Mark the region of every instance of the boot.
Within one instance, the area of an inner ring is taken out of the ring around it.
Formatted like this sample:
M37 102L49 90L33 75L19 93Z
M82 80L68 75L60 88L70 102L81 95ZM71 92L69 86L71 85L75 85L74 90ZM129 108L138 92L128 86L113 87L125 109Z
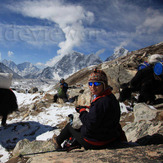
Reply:
M57 135L55 133L52 138L52 140L54 144L56 150L58 150L62 149L61 145L58 144L56 140Z

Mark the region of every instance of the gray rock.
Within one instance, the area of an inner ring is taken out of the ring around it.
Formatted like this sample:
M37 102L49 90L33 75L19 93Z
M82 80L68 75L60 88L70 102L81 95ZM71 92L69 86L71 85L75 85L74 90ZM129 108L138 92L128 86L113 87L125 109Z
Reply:
M152 135L156 133L159 133L163 135L162 130L163 132L163 128L161 120L160 122L154 122L142 120L143 121L131 123L123 127L124 132L125 131L127 138L128 141L134 142L143 137L148 135Z
M31 142L28 139L24 139L24 140L19 141L13 151L13 155L15 156L19 156L21 153L21 155L32 154L42 152L51 151L55 150L55 147L52 141L53 140L43 141L37 141L35 140Z
M158 112L153 106L153 109L148 105L144 103L139 103L135 105L134 108L134 115L135 119L133 120L136 122L140 122L138 121L144 120L148 121L148 120L150 121L155 119L157 115L157 111Z

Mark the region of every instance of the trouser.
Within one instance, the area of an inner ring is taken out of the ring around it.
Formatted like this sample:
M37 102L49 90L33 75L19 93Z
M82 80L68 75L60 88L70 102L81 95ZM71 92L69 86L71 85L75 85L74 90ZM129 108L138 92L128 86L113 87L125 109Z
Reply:
M73 128L70 124L69 122L57 137L56 140L58 145L61 145L64 141L65 140L70 138L71 136L75 138L77 142L87 150L88 149L98 149L107 148L107 145L103 146L96 146L88 143L82 138L81 134L80 129L77 130Z
M4 126L6 125L7 115L8 114L4 114L2 117L2 120L1 125Z
M148 102L148 101L153 104L155 100L155 97L154 90L149 88L155 87L154 86L154 82L152 81L148 81L144 83L141 88L139 92L140 94L138 98L138 102Z
M58 102L57 101L58 98L62 98L64 102L68 102L68 98L66 94L64 97L59 97L57 93L56 95L54 95L53 103L54 102Z

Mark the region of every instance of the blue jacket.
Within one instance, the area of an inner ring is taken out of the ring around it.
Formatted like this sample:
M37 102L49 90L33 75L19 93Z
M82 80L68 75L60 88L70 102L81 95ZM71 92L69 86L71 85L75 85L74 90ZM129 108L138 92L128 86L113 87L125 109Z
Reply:
M65 81L64 83L60 83L60 86L63 85L63 90L65 94L67 93L68 85Z

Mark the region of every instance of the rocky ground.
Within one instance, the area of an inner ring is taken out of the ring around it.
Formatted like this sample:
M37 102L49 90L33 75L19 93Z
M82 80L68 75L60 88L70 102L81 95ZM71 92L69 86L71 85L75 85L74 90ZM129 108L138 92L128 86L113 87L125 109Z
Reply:
M161 163L163 160L163 103L156 106L150 106L144 103L140 103L134 105L133 111L129 111L128 113L123 113L121 117L121 123L128 139L128 144L124 143L115 147L115 149L91 150L78 149L70 151L69 153L65 152L54 152L55 149L51 139L47 141L31 141L24 139L18 142L12 153L13 157L7 163L28 162L26 163L47 162L95 162L131 162L129 161L136 162L157 162ZM67 123L65 122L57 126L61 128ZM24 157L20 157L21 154ZM160 109L155 109L158 107Z
M119 163L126 163L130 162L137 163L161 163L163 160L163 145L150 145L148 146L143 146L137 147L109 150L110 149L98 150L91 150L85 151L82 149L75 150L68 153L64 152L51 152L43 154L38 154L29 156L21 157L23 158L19 157L14 158L7 162L8 163L19 163L17 162L26 163L24 162L31 163L45 162L48 163L88 163L95 162L102 163L100 162Z

